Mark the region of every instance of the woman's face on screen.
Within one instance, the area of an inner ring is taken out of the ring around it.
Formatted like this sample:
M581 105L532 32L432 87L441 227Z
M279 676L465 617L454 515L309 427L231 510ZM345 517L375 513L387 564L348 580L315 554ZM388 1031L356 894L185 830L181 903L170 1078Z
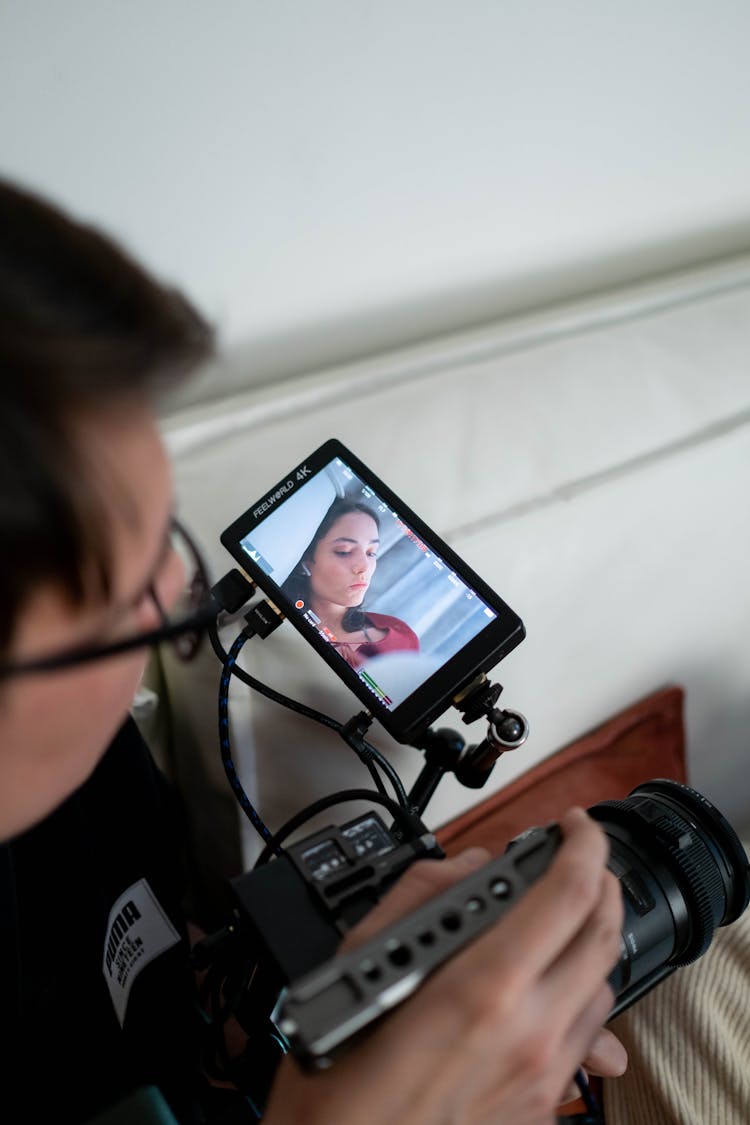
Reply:
M379 545L378 528L374 519L365 512L355 511L341 516L318 542L313 556L306 561L311 573L310 588L314 600L327 602L349 608L360 605L366 593L376 566L376 558Z

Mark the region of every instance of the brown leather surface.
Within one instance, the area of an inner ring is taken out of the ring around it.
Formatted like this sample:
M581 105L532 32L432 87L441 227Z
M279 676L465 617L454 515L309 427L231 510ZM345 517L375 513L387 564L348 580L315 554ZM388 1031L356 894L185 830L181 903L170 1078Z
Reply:
M638 701L543 761L504 788L438 829L436 834L447 854L452 855L471 845L485 846L494 854L501 853L510 839L527 828L555 820L571 805L588 806L600 800L624 798L639 783L657 777L686 781L683 709L684 692L680 686L668 686Z

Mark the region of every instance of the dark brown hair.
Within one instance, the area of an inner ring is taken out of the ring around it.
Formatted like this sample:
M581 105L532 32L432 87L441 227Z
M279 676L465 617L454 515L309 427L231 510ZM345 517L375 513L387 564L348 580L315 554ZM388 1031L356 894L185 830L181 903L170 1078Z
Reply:
M107 595L110 567L108 526L104 499L80 453L75 438L77 420L94 411L115 410L124 403L151 399L212 353L212 331L180 293L154 279L113 241L34 195L0 180L0 652L8 645L23 605L37 584L49 581L58 583L75 605L91 594L90 577L96 576L99 595Z

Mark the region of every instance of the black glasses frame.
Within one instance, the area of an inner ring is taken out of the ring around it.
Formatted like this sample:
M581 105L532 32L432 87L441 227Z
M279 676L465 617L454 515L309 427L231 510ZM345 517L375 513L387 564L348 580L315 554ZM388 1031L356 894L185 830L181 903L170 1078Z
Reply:
M49 656L11 663L0 663L0 681L23 675L67 669L140 649L154 647L169 642L175 643L176 650L181 659L188 660L194 656L202 638L216 621L221 608L211 594L207 572L200 553L193 539L180 522L173 518L172 526L183 538L194 557L203 588L201 592L204 602L182 620L173 622L168 621L153 588L148 591L164 622L160 627L107 643L84 644Z

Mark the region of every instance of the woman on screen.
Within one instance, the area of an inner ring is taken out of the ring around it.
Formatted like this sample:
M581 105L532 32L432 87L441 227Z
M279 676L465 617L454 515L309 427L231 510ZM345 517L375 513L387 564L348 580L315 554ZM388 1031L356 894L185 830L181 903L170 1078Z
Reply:
M297 608L310 614L317 627L350 666L356 669L374 656L397 651L419 651L419 638L406 623L398 618L365 610L363 604L376 566L379 543L379 522L375 513L364 504L354 501L337 499L330 507L290 576L282 586L282 590Z

